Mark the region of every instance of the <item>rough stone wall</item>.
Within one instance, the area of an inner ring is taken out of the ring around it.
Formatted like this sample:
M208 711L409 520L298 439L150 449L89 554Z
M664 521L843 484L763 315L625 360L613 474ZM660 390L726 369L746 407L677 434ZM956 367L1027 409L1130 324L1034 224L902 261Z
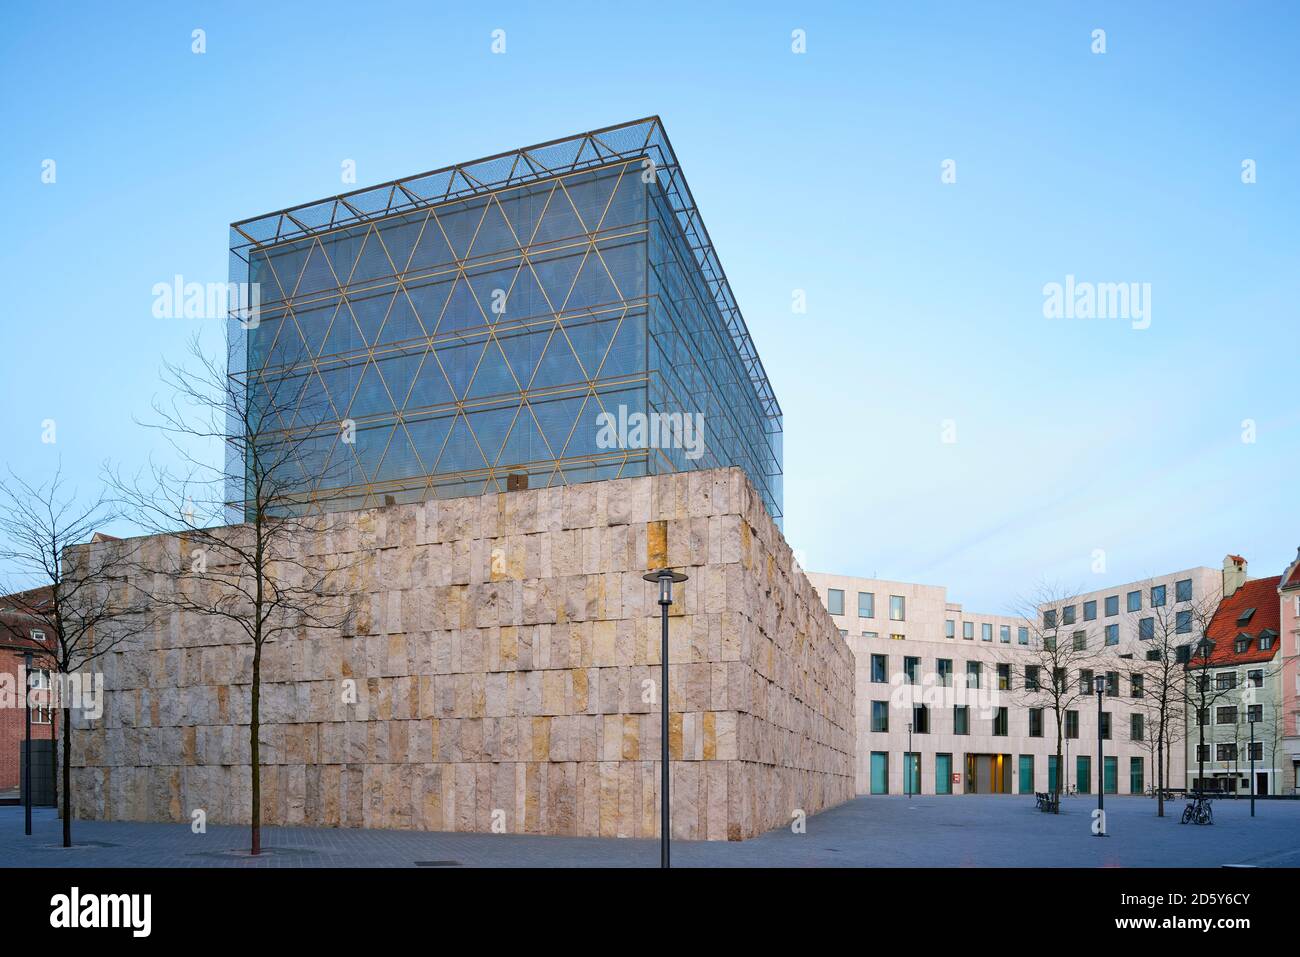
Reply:
M796 809L811 814L853 797L853 656L741 470L722 469L392 506L334 516L344 523L309 546L343 567L339 590L355 611L343 632L282 639L266 644L263 663L263 823L643 837L657 836L660 720L653 690L659 678L659 618L655 586L640 579L647 569L668 565L690 574L670 612L671 751L674 838L739 840L788 823ZM78 817L186 821L201 807L210 823L246 823L250 798L248 730L252 648L223 620L173 613L150 637L104 657L107 698L103 717L74 734L74 795ZM347 681L355 682L355 704L346 701ZM160 539L149 547L177 548L177 542Z

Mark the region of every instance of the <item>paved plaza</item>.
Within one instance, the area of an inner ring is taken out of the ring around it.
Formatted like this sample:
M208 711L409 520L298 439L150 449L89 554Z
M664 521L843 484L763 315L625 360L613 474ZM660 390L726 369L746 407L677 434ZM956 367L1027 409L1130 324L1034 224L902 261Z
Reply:
M1065 798L1060 817L1034 811L1032 797L1013 796L863 797L808 819L806 834L779 829L747 842L674 842L673 865L688 867L984 866L1143 867L1300 866L1300 800L1259 801L1252 821L1247 800L1219 800L1214 803L1215 825L1205 827L1179 824L1183 801L1168 804L1166 819L1156 819L1150 798L1112 797L1106 801L1110 836L1103 839L1090 835L1090 814L1096 799ZM60 824L52 809L36 809L32 837L24 836L22 807L0 806L0 866L325 867L658 867L658 841L375 830L271 827L264 829L265 856L255 860L243 853L248 836L245 828L210 827L205 835L193 835L187 825L79 821L74 824L74 849L60 848Z

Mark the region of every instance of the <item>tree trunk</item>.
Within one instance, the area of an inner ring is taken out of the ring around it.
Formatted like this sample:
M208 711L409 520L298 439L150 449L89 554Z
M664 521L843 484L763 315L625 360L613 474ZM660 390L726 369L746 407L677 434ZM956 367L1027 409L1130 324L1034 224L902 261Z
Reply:
M70 707L66 706L61 711L63 747L62 763L62 839L63 847L68 848L72 847L71 832L70 769L70 742L71 736Z
M260 831L260 759L259 746L260 668L261 645L257 644L254 651L252 672L250 726L251 815L251 855L259 855L261 850Z

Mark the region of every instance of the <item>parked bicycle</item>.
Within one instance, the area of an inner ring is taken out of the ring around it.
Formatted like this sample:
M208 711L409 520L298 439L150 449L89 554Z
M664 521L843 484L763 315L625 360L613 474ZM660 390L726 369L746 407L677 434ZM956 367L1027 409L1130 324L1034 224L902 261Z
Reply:
M1181 823L1185 824L1190 823L1201 825L1208 825L1213 824L1212 809L1212 800L1197 796L1194 800L1189 802L1186 806L1183 813Z

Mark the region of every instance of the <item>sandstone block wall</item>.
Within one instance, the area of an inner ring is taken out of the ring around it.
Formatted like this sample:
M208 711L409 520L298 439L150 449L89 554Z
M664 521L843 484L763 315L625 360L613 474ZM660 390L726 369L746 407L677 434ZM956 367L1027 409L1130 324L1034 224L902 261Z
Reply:
M670 734L674 838L740 840L852 798L854 765L853 658L742 470L721 469L386 507L334 516L343 524L304 547L343 567L338 590L354 611L344 630L276 640L265 645L262 696L263 823L388 828L650 837L658 834L659 618L655 586L640 579L645 570L668 564L692 576L678 588L670 622ZM74 798L78 817L181 821L201 807L211 823L246 823L250 799L248 729L252 649L227 621L173 613L151 634L103 659L107 696L103 717L74 734ZM160 539L150 547L176 548L176 541Z

